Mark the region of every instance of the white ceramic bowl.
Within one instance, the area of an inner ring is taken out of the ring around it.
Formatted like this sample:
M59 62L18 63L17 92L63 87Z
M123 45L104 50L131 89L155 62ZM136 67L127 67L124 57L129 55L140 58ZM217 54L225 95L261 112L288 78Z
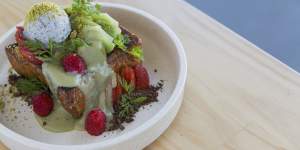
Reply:
M127 6L107 3L103 3L103 10L111 15L132 32L134 32L143 39L143 48L145 52L145 64L149 71L152 82L155 83L159 80L165 80L164 88L159 97L159 102L154 103L140 110L136 117L134 122L125 125L125 130L121 131L107 132L101 136L96 137L88 135L86 132L75 131L63 133L53 133L43 130L37 123L30 108L22 105L23 101L16 101L6 105L5 109L7 112L3 114L0 113L0 140L6 144L11 149L31 150L39 149L56 150L60 149L67 150L74 150L107 149L111 150L116 149L129 150L142 149L159 137L170 124L176 115L182 100L187 72L187 67L184 49L180 41L171 29L161 21L147 13ZM0 40L0 45L1 49L0 54L0 84L7 83L8 69L10 66L5 54L4 47L14 41L15 27L4 35ZM11 113L8 109L12 106L22 113ZM155 68L159 71L157 73L153 72Z

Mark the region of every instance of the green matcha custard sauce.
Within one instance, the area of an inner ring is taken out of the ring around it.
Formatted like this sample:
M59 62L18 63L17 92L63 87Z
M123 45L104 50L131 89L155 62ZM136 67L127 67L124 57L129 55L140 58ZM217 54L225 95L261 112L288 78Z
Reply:
M96 107L100 107L105 114L107 118L107 122L112 119L113 108L112 104L111 93L111 88L113 72L111 68L107 65L106 60L106 54L104 42L98 42L103 40L103 35L107 36L100 26L94 24L90 26L85 26L81 35L85 41L87 41L91 44L85 45L79 48L78 53L85 61L87 65L87 73L83 75L74 74L65 72L60 64L54 62L48 63L43 63L42 67L43 73L49 85L49 87L52 93L56 93L58 87L79 87L84 94L86 99L85 98L86 107L83 116L79 119L74 119L62 106L57 98L55 94L54 95L55 104L53 112L49 116L45 117L41 117L37 116L36 117L40 125L47 130L54 132L63 132L73 130L75 129L80 130L84 130L84 125L85 117L90 110Z

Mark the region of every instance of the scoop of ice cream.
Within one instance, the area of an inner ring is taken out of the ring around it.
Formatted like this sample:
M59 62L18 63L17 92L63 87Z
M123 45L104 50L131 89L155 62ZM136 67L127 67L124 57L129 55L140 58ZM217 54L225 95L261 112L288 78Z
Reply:
M34 5L27 14L25 19L24 28L24 34L26 38L33 40L37 40L41 41L46 47L48 44L49 40L51 40L58 43L64 41L68 36L71 31L71 27L68 15L66 13L62 8L57 5L53 3L47 2L43 2Z

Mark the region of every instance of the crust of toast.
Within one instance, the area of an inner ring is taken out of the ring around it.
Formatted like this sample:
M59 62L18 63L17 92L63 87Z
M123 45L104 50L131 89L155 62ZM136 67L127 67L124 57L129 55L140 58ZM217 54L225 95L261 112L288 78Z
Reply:
M77 118L81 117L84 111L85 107L85 97L83 92L77 87L69 88L63 87L59 87L57 91L58 97L62 105L65 109L65 110L71 114L73 118Z
M47 84L47 82L42 72L42 69L40 65L36 65L27 60L20 52L18 47L17 44L11 44L5 48L6 52L6 54L12 66L17 73L28 78L36 78L43 82L43 83Z
M115 72L119 72L122 67L124 66L128 66L132 67L136 65L141 63L141 61L133 56L132 56L128 54L122 50L118 48L115 48L109 55L107 59L107 61L110 66Z
M115 48L108 56L107 61L110 66L115 72L119 72L120 69L124 66L129 66L131 67L141 63L141 60L140 60L118 48ZM135 34L130 32L124 27L120 26L121 30L122 30L122 34L126 35L130 38L130 42L126 45L129 51L134 47L137 46L141 46L142 44L142 40Z

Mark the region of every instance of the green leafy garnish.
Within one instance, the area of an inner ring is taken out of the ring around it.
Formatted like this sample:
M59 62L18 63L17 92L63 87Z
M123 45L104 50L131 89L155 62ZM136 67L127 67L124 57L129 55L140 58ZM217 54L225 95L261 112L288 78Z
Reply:
M86 45L85 41L80 38L76 37L72 37L61 43L57 43L52 40L49 40L47 49L40 41L36 40L25 40L25 46L38 58L44 61L48 61L52 60L55 55L57 51L61 51L64 55L71 53L76 53L79 47L83 46L85 43Z
M120 34L121 34L121 30L119 26L119 23L110 16L107 14L100 11L101 7L99 4L93 5L95 4L90 3L90 0L74 0L72 5L73 6L65 9L70 18L72 29L78 31L79 35L84 37L86 32L83 32L84 27L92 27L94 26L101 27L101 31L100 29L92 29L97 32L93 34L98 34L103 37L102 38L103 40L100 39L99 42L102 42L107 53L111 52L115 45L113 42L113 39ZM102 32L102 28L104 32L106 33ZM82 38L85 39L87 38Z
M59 43L57 43L50 39L48 43L48 49L50 58L51 57L53 57L55 53L55 50L58 49L62 48L62 45Z
M119 34L114 40L113 42L117 45L116 46L124 51L128 50L127 49L126 45L130 42L130 40L128 36L128 35Z
M35 92L39 91L46 90L48 89L46 85L40 81L34 78L20 78L22 79L18 79L16 83L16 88L22 93L31 95L32 94Z
M139 97L138 97L134 99L130 100L132 104L133 103L135 105L140 105L144 103L147 99L147 97L143 96Z
M76 16L83 15L89 16L93 15L96 12L101 10L101 5L97 4L94 7L91 3L90 4L91 0L73 0L72 7L68 8L67 7L65 11L70 15L71 14Z
M128 35L125 35L121 34L117 36L114 40L115 45L119 48L123 50L124 52L128 53L137 58L141 60L143 60L143 56L144 57L142 48L140 46L136 46L130 49L129 50L127 46L126 46L130 41L130 39Z
M131 118L138 110L139 106L143 104L147 99L148 98L143 96L135 98L131 98L130 96L126 95L122 95L120 102L119 107L118 117L122 119L127 120Z
M64 50L66 50L68 53L75 52L79 49L78 48L86 44L85 41L80 38L73 38L75 39L70 39L64 42L63 44Z
M58 50L67 51L69 53L73 52L75 53L79 47L83 46L85 43L86 45L85 41L80 38L76 37L74 38L72 38L68 39L62 43L58 43L52 42L50 39L49 43L49 47L48 45L50 51L52 52L56 50L56 51Z
M126 120L128 118L129 118L137 111L134 106L130 101L130 100L126 95L122 95L119 106L119 110L120 110L118 113L118 117L119 117Z
M69 15L72 27L72 29L75 29L79 31L81 30L83 26L92 22L94 17L100 15L101 5L98 4L94 5L90 4L91 0L73 0L72 6L65 9L66 13Z
M144 58L143 50L142 50L140 46L135 46L137 47L133 47L130 51L127 52L129 53L135 57L141 60L145 59Z
M102 8L102 6L100 4L96 3L95 5L96 11L100 12Z
M134 87L133 83L129 83L123 78L119 76L117 77L120 84L125 91L130 94L130 93L134 91Z
M117 114L118 116L118 117L124 120L130 120L130 119L138 110L139 106L140 106L148 99L146 96L142 96L136 97L131 96L131 94L134 90L134 85L131 83L129 83L124 79L119 76L118 75L118 80L123 89L125 90L126 94L123 94L121 97L120 104L119 102Z
M48 44L48 48L45 47L42 42L41 42L37 40L25 40L25 44L26 48L27 48L36 56L40 59L45 61L46 60L47 60L54 56L55 51L53 50L57 48L57 44L54 41L50 40L49 40Z
M36 51L40 49L43 49L44 47L43 43L37 40L25 40L25 43L24 43L26 47L33 51Z
M101 25L101 26L105 32L109 34L110 36L114 38L121 34L121 30L119 26L119 23L109 15L106 13L96 13L94 14L93 14L92 18L94 22L100 25Z

